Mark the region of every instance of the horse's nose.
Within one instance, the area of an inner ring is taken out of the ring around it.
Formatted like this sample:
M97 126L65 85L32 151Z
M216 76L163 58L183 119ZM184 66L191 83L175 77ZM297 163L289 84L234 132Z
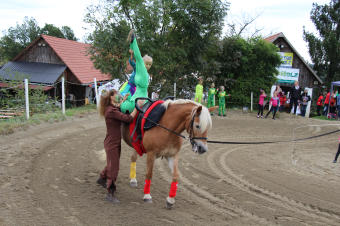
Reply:
M199 154L202 154L208 151L208 149L207 145L206 145L201 141L197 141L198 151Z

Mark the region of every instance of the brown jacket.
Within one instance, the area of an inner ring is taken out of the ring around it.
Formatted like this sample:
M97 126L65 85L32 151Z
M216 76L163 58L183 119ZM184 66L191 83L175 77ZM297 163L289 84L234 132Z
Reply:
M121 122L124 122L129 123L133 121L133 117L129 114L125 114L121 112L120 111L118 107L111 105L109 105L105 111L105 119L107 130L106 137L104 141L104 146L106 150L111 149L116 145L121 143L121 131L120 126L121 128Z

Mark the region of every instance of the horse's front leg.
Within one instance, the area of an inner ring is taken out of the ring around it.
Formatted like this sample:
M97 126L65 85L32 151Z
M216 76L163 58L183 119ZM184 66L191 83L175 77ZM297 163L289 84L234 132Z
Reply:
M144 189L144 196L143 198L144 202L152 202L152 198L150 194L150 190L151 184L152 174L155 158L155 156L153 152L147 152L147 170L145 182Z
M166 200L166 207L169 209L171 209L175 202L175 198L177 191L179 174L178 167L178 152L175 156L175 157L168 158L168 163L172 173L172 183L171 183L169 195Z
M136 166L137 156L137 152L133 151L133 154L131 155L130 172L130 186L133 187L137 187L136 172Z

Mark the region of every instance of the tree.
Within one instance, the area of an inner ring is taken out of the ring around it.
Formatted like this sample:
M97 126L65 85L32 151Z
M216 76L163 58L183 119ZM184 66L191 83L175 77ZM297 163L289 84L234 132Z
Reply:
M16 27L10 27L4 34L0 39L0 64L6 63L7 61L12 59L18 54L32 42L42 34L50 35L55 37L64 38L72 40L77 40L73 33L72 29L67 26L64 26L60 29L52 24L47 24L42 28L39 27L36 20L32 18L25 17L23 22L21 25L17 24Z
M238 36L224 38L222 42L222 52L219 58L221 66L221 71L217 77L217 83L225 86L227 91L232 94L230 102L240 104L244 106L250 103L250 93L254 92L256 96L261 88L267 91L266 92L270 91L270 87L276 82L277 68L281 63L280 57L277 53L277 47L274 45L265 41L261 37L251 38L246 40Z
M223 27L223 21L228 9L229 3L222 0L203 0L199 1L183 0L175 1L153 0L143 1L129 0L116 1L112 0L96 6L90 7L84 21L94 26L94 32L87 37L93 46L89 51L96 67L105 73L109 73L116 78L124 79L124 65L128 57L128 44L125 42L129 29L134 28L136 32L139 46L141 50L142 54L147 54L153 57L154 63L149 73L153 75L152 83L150 88L153 89L155 84L163 83L161 93L172 93L172 86L175 81L177 82L178 91L192 89L196 81L194 76L211 76L210 63L216 59L218 51L212 51L212 47L216 46L216 42L219 38Z
M316 4L318 3L313 3L313 7L310 15L311 19L315 26L318 32L318 35L316 35L311 32L306 31L305 28L303 33L304 39L308 44L310 56L314 64L314 69L323 80L328 87L332 81L336 80L340 80L340 29L339 25L340 17L340 4L338 0L331 0L329 4L321 5Z

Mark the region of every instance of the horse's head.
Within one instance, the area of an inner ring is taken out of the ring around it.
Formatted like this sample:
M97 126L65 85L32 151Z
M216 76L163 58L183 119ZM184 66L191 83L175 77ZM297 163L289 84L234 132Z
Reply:
M189 124L187 127L187 131L189 134L190 141L192 146L192 150L196 153L202 154L208 151L207 140L208 132L210 128L211 130L212 124L212 119L211 121L210 111L212 111L216 109L217 108L211 108L207 109L207 108L201 105L194 107L191 114Z

